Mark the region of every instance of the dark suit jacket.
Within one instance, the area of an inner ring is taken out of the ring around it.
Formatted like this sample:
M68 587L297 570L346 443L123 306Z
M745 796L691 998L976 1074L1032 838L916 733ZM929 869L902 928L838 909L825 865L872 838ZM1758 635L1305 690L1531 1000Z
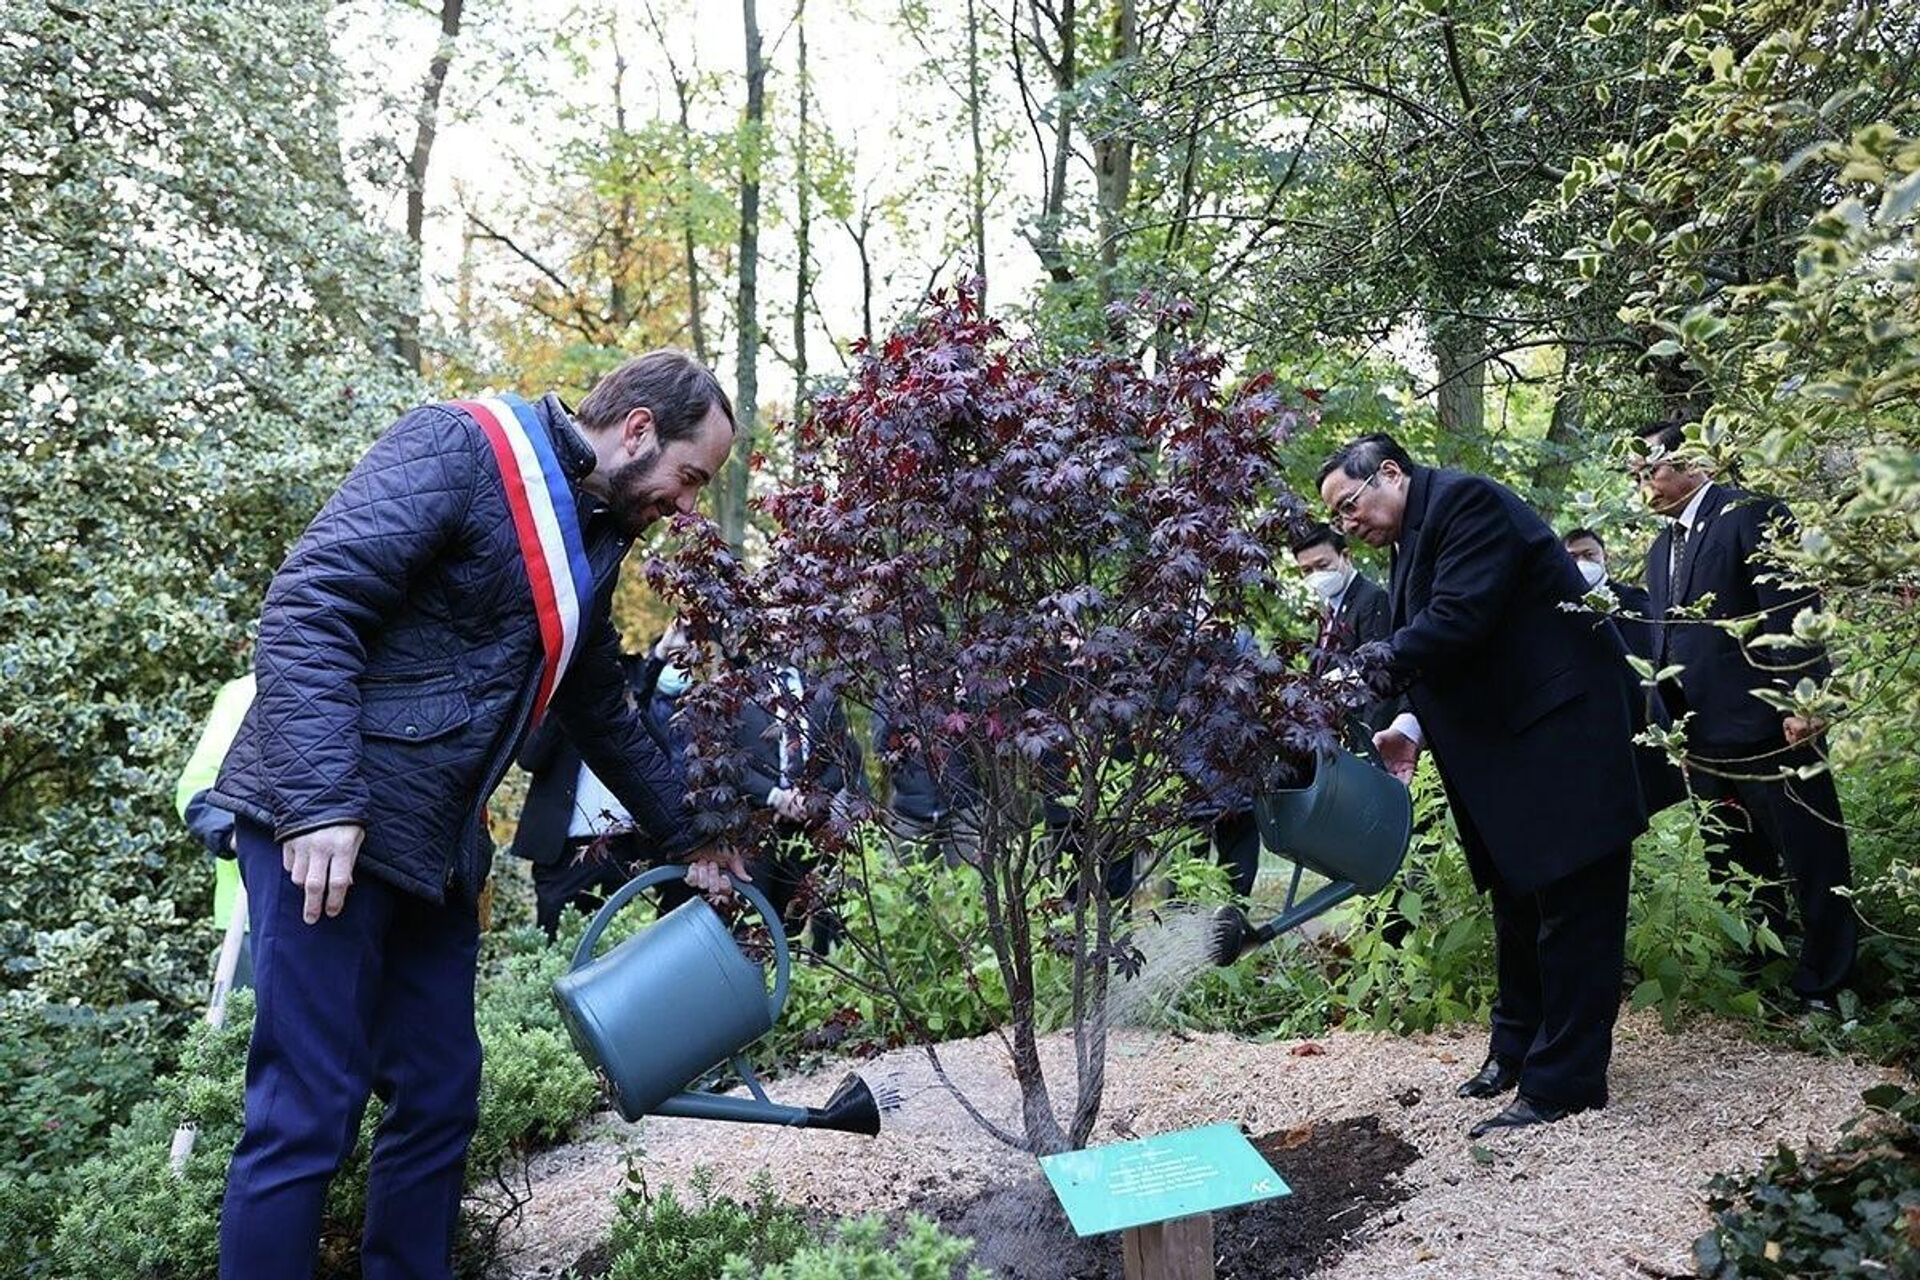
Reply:
M1677 690L1667 690L1670 711L1695 713L1688 740L1694 745L1743 746L1772 742L1780 737L1782 713L1752 695L1755 689L1789 690L1801 677L1824 679L1831 671L1823 650L1815 646L1752 648L1720 626L1672 618L1675 607L1696 604L1711 594L1712 601L1701 613L1708 619L1760 618L1755 634L1791 635L1793 618L1802 608L1819 606L1818 594L1758 578L1769 571L1753 559L1769 526L1792 518L1781 500L1712 483L1697 512L1696 526L1685 543L1677 574L1669 575L1671 524L1658 535L1648 551L1647 572L1651 616L1656 619L1657 666L1682 665Z
M1496 877L1516 893L1532 892L1628 845L1648 824L1632 751L1632 679L1618 632L1609 620L1560 607L1585 595L1584 581L1557 536L1517 495L1488 479L1454 471L1415 467L1391 578L1393 668L1412 679L1407 695L1443 778L1477 882L1486 887Z
M861 756L840 702L828 690L803 679L803 689L807 696L808 748L804 763L790 780L816 801L824 818L826 803L841 790L866 791ZM742 705L735 731L735 744L744 754L740 790L757 805L766 806L770 792L780 784L779 754L781 729L773 713L770 693L766 699L750 699Z
M1363 644L1387 639L1392 632L1391 603L1388 591L1357 570L1335 613L1327 639L1328 649L1349 653ZM1357 713L1357 720L1366 740L1365 747L1371 749L1371 734L1387 727L1398 714L1406 709L1404 698L1391 697L1370 702Z
M558 864L567 857L567 843L582 757L555 717L548 717L529 739L516 761L531 774L527 797L517 823L511 853L544 867ZM639 708L646 709L663 663L652 656L622 655L621 664L628 686ZM665 754L679 757L663 728L648 714L645 725Z

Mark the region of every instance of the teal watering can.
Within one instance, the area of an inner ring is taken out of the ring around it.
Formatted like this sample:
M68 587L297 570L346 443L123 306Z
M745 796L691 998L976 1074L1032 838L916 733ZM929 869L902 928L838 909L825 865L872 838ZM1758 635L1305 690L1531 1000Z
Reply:
M1343 749L1318 756L1313 777L1304 787L1269 792L1256 798L1254 812L1263 845L1295 865L1281 914L1255 927L1240 907L1224 906L1214 912L1209 942L1210 957L1218 966L1231 966L1239 957L1358 894L1378 892L1392 881L1403 861L1412 833L1412 806L1408 788L1384 770ZM1296 901L1303 872L1309 868L1331 881L1302 901Z
M663 866L643 873L618 890L597 913L578 945L570 971L554 982L553 995L578 1051L604 1078L620 1114L630 1122L646 1114L830 1129L876 1135L883 1103L858 1075L848 1075L823 1108L805 1108L772 1103L742 1053L771 1029L788 998L791 966L787 937L778 913L758 889L742 882L733 886L762 917L771 936L774 965L773 988L769 994L761 967L746 955L714 908L696 896L595 959L595 947L610 922L636 896L656 884L685 879L685 866ZM750 1099L684 1090L713 1068L728 1060L751 1092Z

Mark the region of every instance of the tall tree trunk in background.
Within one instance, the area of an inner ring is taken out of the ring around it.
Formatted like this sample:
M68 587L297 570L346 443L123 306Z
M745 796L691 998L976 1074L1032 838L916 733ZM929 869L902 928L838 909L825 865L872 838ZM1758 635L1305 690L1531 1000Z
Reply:
M760 334L757 291L760 170L763 141L765 65L754 0L742 0L747 98L745 118L742 125L736 308L736 371L735 406L739 427L717 519L726 538L738 549L743 543L747 519L749 472L757 414L757 362Z
M1110 118L1102 135L1093 140L1100 243L1098 292L1102 315L1114 299L1122 225L1131 188L1134 156L1130 122L1118 123ZM1128 62L1138 54L1138 30L1135 0L1116 0L1110 33L1109 64Z
M1030 29L1024 33L1019 30L1020 10L1017 4L1010 9L1013 68L1030 116L1036 117L1048 104L1035 102L1020 47L1024 40L1047 69L1055 93L1051 103L1055 118L1055 144L1050 161L1041 214L1035 230L1028 233L1029 241L1053 283L1071 283L1075 276L1062 247L1068 168L1076 111L1071 92L1077 87L1076 0L1061 0L1057 8L1049 6L1044 11L1052 29L1053 45L1041 25L1042 6L1036 3L1026 6Z
M863 196L857 218L842 218L841 224L855 244L860 268L862 329L862 338L870 347L874 339L872 304L874 288L874 273L870 248L870 238L873 227L872 207Z
M706 339L693 210L695 176L690 119L690 85L670 61L670 68L676 95L681 142L681 176L684 189L681 194L683 265L688 295L690 334L695 356L704 365L712 365Z
M442 0L440 11L440 37L428 69L416 118L416 138L407 164L406 229L410 277L407 283L407 307L396 326L394 345L396 355L417 375L421 370L420 330L423 289L423 246L426 182L431 154L437 131L437 118L440 99L461 26L463 0Z
M971 141L972 167L969 179L970 214L974 256L973 273L978 280L979 296L983 309L987 300L987 269L985 215L985 155L982 132L982 106L983 88L979 50L979 23L977 17L977 0L967 0L967 107Z
M455 327L455 338L463 346L471 345L474 316L474 235L470 227L462 233L462 246L457 275Z
M631 322L631 302L627 294L626 281L635 234L636 211L631 173L621 173L619 197L610 234L608 309L609 327L616 336L623 335ZM624 101L624 77L628 67L620 44L618 18L610 14L608 18L608 36L614 59L612 90L615 118L615 138L619 142L622 156L629 154L627 143L627 117Z
M1486 366L1485 328L1481 322L1452 315L1433 315L1429 321L1429 344L1438 371L1437 410L1442 427L1452 434L1475 438L1484 434Z
M799 447L799 435L808 396L807 321L811 279L810 259L811 199L808 136L810 87L808 81L805 0L798 0L794 19L798 41L797 59L798 127L796 141L796 228L797 265L792 323L794 390L791 407L796 455Z
M1531 479L1536 493L1558 495L1564 494L1580 452L1580 441L1585 425L1585 407L1579 377L1579 350L1575 348L1568 351L1559 389L1555 399L1539 460L1534 467Z

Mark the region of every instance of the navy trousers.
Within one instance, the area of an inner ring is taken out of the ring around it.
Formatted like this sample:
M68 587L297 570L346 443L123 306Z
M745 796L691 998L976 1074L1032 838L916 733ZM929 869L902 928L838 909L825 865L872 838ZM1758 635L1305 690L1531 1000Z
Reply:
M361 1261L366 1280L449 1280L467 1150L477 1119L481 1053L473 1016L478 930L474 903L456 898L440 906L360 874L340 915L309 925L302 920L303 894L288 879L279 846L267 832L243 820L236 831L253 932L257 1010L247 1065L244 1133L232 1157L220 1227L221 1280L308 1280L313 1271L328 1183L353 1149L370 1093L385 1103L371 1158Z
M1528 894L1515 893L1496 879L1492 889L1498 987L1492 1018L1491 1053L1520 1070L1519 1091L1536 1101L1575 1108L1606 1105L1606 1076L1621 993L1631 860L1630 850L1623 849Z

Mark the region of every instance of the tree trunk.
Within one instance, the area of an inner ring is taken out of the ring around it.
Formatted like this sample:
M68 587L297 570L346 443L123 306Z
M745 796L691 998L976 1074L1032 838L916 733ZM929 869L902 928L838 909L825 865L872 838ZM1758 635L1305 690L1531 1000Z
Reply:
M1563 494L1578 458L1579 444L1585 423L1585 407L1580 388L1578 370L1579 356L1575 350L1569 350L1539 459L1531 477L1535 491L1544 494Z
M1436 363L1438 378L1436 393L1438 417L1443 428L1453 435L1477 438L1485 432L1485 330L1482 322L1455 316L1436 316L1429 318L1430 349Z
M1074 280L1072 268L1066 261L1062 243L1069 157L1076 111L1071 93L1077 82L1076 0L1062 0L1058 10L1047 10L1058 51L1050 51L1041 25L1038 5L1029 5L1030 43L1048 69L1054 91L1055 140L1041 214L1036 228L1028 238L1052 282L1064 284ZM1032 109L1031 95L1026 84L1023 59L1019 56L1018 5L1009 14L1014 27L1015 72Z
M416 135L406 172L406 241L409 254L406 309L398 319L394 343L395 353L416 375L421 371L420 331L423 289L422 279L425 191L431 153L436 136L439 102L461 26L463 0L442 0L440 15L440 38L423 84L420 105L416 115Z
M1130 192L1133 166L1133 144L1129 129L1110 122L1104 132L1093 143L1098 206L1099 252L1100 269L1098 291L1102 315L1113 301L1116 287L1122 225ZM1137 11L1134 0L1117 0L1112 20L1110 62L1126 62L1138 53Z
M743 544L747 518L750 461L757 414L757 361L760 336L757 289L759 215L765 68L755 0L742 0L747 98L742 137L736 307L736 378L735 407L740 430L728 467L718 521L728 542L738 550Z
M985 154L982 136L982 107L983 87L979 54L979 24L977 18L977 0L967 0L967 106L973 162L969 180L970 214L974 255L973 274L977 282L980 303L984 309L987 299L987 269L985 215Z
M795 17L797 39L798 123L796 142L796 224L797 270L792 322L794 391L791 407L796 457L799 449L799 435L808 396L807 317L811 283L810 260L811 206L808 133L810 87L808 81L805 0L798 0Z
M690 87L686 79L670 64L671 75L676 95L681 144L682 210L681 214L683 262L688 298L690 334L695 356L703 366L711 366L704 327L703 306L692 205L695 176L690 119Z
M609 330L616 340L623 336L631 320L631 305L627 290L627 274L630 269L636 213L631 172L620 174L620 193L610 240L608 302ZM617 17L610 15L608 22L610 45L614 55L612 90L615 118L615 138L620 146L620 154L627 155L627 117L624 102L624 81L627 65L620 43Z

